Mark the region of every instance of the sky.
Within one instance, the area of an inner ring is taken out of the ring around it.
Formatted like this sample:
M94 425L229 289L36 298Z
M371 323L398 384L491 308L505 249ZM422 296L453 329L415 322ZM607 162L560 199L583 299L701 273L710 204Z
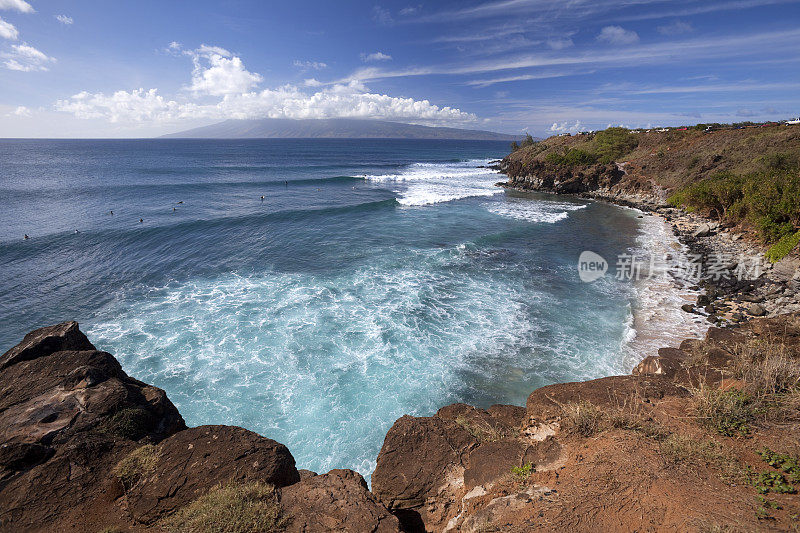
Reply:
M0 137L149 137L232 119L356 117L547 136L558 133L602 129L612 124L633 127L785 119L800 115L800 0L551 0L355 1L306 0L302 2L248 1L0 0Z

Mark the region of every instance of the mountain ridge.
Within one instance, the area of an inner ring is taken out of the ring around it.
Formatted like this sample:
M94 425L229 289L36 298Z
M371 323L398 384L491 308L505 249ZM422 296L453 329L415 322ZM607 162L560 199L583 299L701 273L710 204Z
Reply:
M481 130L425 126L388 121L361 119L338 118L324 119L268 119L230 119L219 123L164 135L159 138L249 139L268 138L310 138L391 139L439 139L512 141L521 139L523 135L513 135Z

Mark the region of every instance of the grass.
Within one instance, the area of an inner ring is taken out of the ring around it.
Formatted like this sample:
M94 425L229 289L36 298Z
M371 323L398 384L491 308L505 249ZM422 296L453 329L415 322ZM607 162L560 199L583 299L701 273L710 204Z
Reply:
M722 435L729 436L744 436L750 433L750 425L755 418L756 412L752 397L746 393L735 389L727 390L713 389L706 387L694 390L695 400L695 406L698 416L705 421L706 425Z
M260 482L238 483L219 485L158 524L166 531L173 533L269 533L282 531L288 522L283 514L274 487Z
M506 436L504 432L493 426L487 423L479 423L469 420L462 415L458 415L454 421L470 433L473 437L482 442L491 442L499 440Z
M137 482L155 469L161 454L161 450L159 446L151 445L147 444L133 451L115 466L112 472L122 483L126 491L130 490Z
M599 430L602 419L602 413L600 409L594 405L588 402L579 402L566 404L562 406L562 411L561 428L565 433L585 437L591 437Z
M695 469L701 466L708 466L718 471L721 479L728 484L743 484L749 482L750 476L733 455L720 444L710 439L704 440L696 439L683 435L677 435L673 434L664 439L660 445L661 456L668 464L680 465Z
M656 440L663 440L669 435L669 431L642 410L642 404L636 401L630 402L626 400L608 413L607 417L611 427L636 432L646 437Z

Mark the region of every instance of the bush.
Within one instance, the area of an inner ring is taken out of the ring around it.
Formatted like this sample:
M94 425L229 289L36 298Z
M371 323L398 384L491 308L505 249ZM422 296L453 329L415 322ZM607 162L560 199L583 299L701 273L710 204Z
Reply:
M155 469L161 454L161 449L157 446L148 444L136 449L116 465L112 472L115 476L119 478L123 486L126 491L130 490L137 482Z
M785 234L782 238L768 249L765 255L767 260L774 263L782 259L800 244L800 229L794 233L788 234L790 233Z
M588 166L597 162L598 156L592 153L579 149L568 149L563 155L554 152L547 155L545 159L547 161L554 164L566 166Z
M707 179L691 184L677 192L669 199L669 203L677 207L684 207L691 211L696 210L706 211L713 216L735 223L748 221L758 229L765 243L774 243L797 232L797 228L800 224L800 204L797 200L800 196L800 174L794 170L770 170L740 176L729 173L719 173ZM782 248L791 243L787 240Z
M218 486L166 519L160 523L161 527L168 532L183 533L269 533L281 531L285 528L287 522L282 512L274 487L258 482L223 485Z
M638 144L637 136L631 134L627 128L617 127L611 127L596 134L594 141L596 144L599 158L602 163L610 163L615 161L635 149Z
M535 470L533 463L527 463L520 467L512 467L511 472L517 479L519 482L523 483L527 481L530 476Z

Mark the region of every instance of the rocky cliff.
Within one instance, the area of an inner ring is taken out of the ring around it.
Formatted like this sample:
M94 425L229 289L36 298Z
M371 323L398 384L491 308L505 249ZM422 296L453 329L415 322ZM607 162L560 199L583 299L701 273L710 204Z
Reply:
M388 432L379 455L371 493L359 473L339 469L321 475L298 469L289 450L282 444L235 426L188 427L163 391L127 376L112 355L97 350L72 322L35 330L0 358L0 530L5 531L508 531L721 531L788 530L798 526L800 465L800 313L752 320L736 328L710 329L704 340L690 340L642 361L630 375L546 386L531 393L525 407L496 405L484 410L460 403L441 408L433 417L401 417Z

